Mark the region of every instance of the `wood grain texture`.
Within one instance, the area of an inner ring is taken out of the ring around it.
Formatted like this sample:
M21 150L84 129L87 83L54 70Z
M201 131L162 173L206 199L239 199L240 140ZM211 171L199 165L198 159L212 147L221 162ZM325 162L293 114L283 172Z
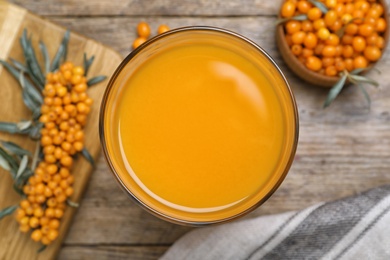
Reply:
M2 47L1 58L6 60L11 57L22 62L23 60L19 39L24 28L28 29L28 33L32 35L32 44L38 50L38 43L41 39L48 47L48 52L53 57L65 32L64 29L27 12L22 8L0 1L0 43ZM0 259L48 259L55 258L76 210L68 207L64 215L60 228L60 237L41 254L36 254L41 245L35 243L26 235L19 232L17 223L11 216L0 222ZM68 51L68 59L77 64L82 64L84 52L97 57L90 69L89 75L105 75L110 76L122 58L118 53L94 41L76 34L71 34ZM31 112L24 106L21 96L21 89L17 81L1 66L0 71L1 86L0 105L0 121L17 122L23 119L31 119ZM85 132L88 137L84 143L95 160L99 158L100 148L98 141L98 122L99 106L105 87L105 82L100 84L88 90L88 94L94 99L95 103L92 107ZM74 192L70 200L77 202L80 200L92 171L90 164L80 156L75 162L72 171L75 177ZM12 180L9 174L1 168L0 173L0 209L20 202L20 198L12 188ZM33 152L36 144L27 137L21 136L13 136L1 133L0 139L13 141Z
M347 87L329 108L321 109L327 94L327 90L305 83L294 75L286 66L276 48L274 37L274 25L277 10L281 1L179 1L90 1L86 0L72 1L46 1L20 0L16 2L27 8L47 16L52 20L73 30L112 47L124 55L129 54L132 41L136 38L135 27L140 20L145 20L151 24L153 32L161 22L167 24L172 28L188 25L212 25L233 30L250 38L259 44L275 59L290 82L298 103L300 122L300 137L297 154L292 167L285 181L273 196L261 207L246 217L248 218L261 215L300 209L318 202L334 200L346 196L356 194L372 187L390 183L390 166L388 161L390 157L390 76L387 72L390 64L390 53L388 49L376 67L383 73L370 72L368 76L373 77L381 83L380 88L366 87L372 98L371 110L367 108L363 95L353 86ZM191 229L164 222L145 212L132 202L119 188L112 176L104 160L101 156L66 239L60 254L60 259L154 259L161 255L169 245Z

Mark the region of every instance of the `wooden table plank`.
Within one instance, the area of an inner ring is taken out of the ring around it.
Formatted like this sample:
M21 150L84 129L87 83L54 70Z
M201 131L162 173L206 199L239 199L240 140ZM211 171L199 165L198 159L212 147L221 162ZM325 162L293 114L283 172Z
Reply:
M157 15L170 16L223 16L272 15L276 14L282 0L271 1L257 0L226 0L220 1L166 0L149 0L145 1L133 0L93 0L95 1L81 0L76 2L72 1L61 1L61 4L57 1L37 0L33 1L29 0L12 0L11 2L21 5L38 14L48 16L130 16L137 16L142 15L153 16Z
M254 40L273 56L289 80L297 100L300 117L300 139L296 158L291 170L284 183L271 199L247 217L299 209L321 201L328 201L357 193L372 187L390 182L388 159L390 155L390 75L385 73L390 63L389 50L376 67L384 73L379 75L374 72L368 74L382 83L379 89L367 87L373 101L369 111L361 93L354 87L346 88L335 102L327 109L322 109L322 104L327 94L327 90L302 82L285 65L275 46L273 29L276 13L281 1L246 0L208 1L166 1L106 0L90 1L86 0L57 2L41 0L14 0L23 6L45 16L75 31L109 45L124 55L129 53L132 42L135 38L135 26L140 20L145 20L151 24L154 32L159 24L165 23L173 28L188 25L210 25L222 27L236 31ZM60 259L155 259L165 251L167 247L190 229L161 221L145 212L127 198L113 179L103 158L100 160L60 253Z

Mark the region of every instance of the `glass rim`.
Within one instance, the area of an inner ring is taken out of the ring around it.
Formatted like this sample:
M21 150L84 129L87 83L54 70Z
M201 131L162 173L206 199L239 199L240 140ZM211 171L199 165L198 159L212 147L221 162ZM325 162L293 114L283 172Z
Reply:
M226 29L210 26L187 26L170 30L164 33L151 38L127 55L116 69L110 78L101 101L99 119L99 136L105 158L109 166L111 172L122 189L138 206L155 216L169 222L186 226L198 227L219 224L232 221L245 215L257 208L270 198L272 194L276 191L284 180L290 169L295 156L299 137L299 117L295 98L291 88L284 74L271 56L261 47L253 41L248 38L237 33ZM105 129L104 131L105 112L109 95L118 76L126 65L139 53L148 46L171 35L190 31L207 31L216 32L229 35L239 39L252 46L264 56L276 70L284 83L290 100L292 105L294 117L294 135L290 155L282 173L271 189L261 199L251 206L243 211L226 218L209 221L192 221L176 218L163 213L153 208L145 203L139 198L127 187L115 168L107 147Z

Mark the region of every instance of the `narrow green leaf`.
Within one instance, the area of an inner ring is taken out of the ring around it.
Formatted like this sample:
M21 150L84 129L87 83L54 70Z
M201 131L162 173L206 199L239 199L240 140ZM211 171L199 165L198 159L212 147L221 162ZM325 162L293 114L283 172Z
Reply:
M24 66L26 65L24 65L18 61L11 58L10 59L16 69L23 72L27 72L27 68Z
M20 196L25 196L25 194L23 192L22 188L16 185L18 184L14 183L13 188Z
M69 199L67 199L67 204L72 207L77 208L79 207L79 203L74 202Z
M32 121L30 120L23 120L18 123L16 123L16 125L18 129L18 130L22 131L27 129L31 127L32 123Z
M24 171L25 171L28 163L28 156L26 155L24 155L21 161L18 169L17 172L15 179L17 182Z
M85 71L84 75L87 76L89 69L93 62L95 58L95 56L90 57L92 58L87 59L87 56L85 52L84 55L84 63L83 61L84 67L84 71Z
M41 92L40 92L30 83L28 81L24 75L23 72L19 72L19 82L22 87L27 93L34 102L36 104L40 107L43 103L43 98Z
M39 104L35 103L35 102L27 92L26 90L23 90L22 94L22 98L24 103L32 112L39 108Z
M369 95L365 88L360 84L357 84L357 85L363 94L368 104L369 109L371 106L371 100Z
M27 72L29 76L36 86L41 87L39 88L43 89L44 80L42 72L36 60L35 52L31 45L31 39L29 39L28 40L26 28L23 32L22 36L20 39L20 43L22 47L23 52L26 63Z
M69 40L70 34L70 32L71 31L67 30L64 35L63 39L52 62L51 71L55 71L58 70L61 63L62 62L66 60L67 54L67 48Z
M303 21L308 19L307 15L303 14L295 16L288 18L278 19L275 23L275 25L280 25L278 24L284 23L290 20L292 20Z
M37 251L37 253L41 253L43 251L47 248L47 245L42 245Z
M376 81L370 78L364 76L354 75L349 75L351 76L349 77L358 83L365 83L370 84L376 87L380 86L378 85L380 84Z
M19 130L16 123L2 122L0 122L0 131L9 133L14 134L19 132Z
M16 188L21 190L21 192L24 185L25 185L29 177L33 175L33 172L27 166L21 173L19 176L16 174L17 177L15 179L15 186Z
M94 159L93 158L86 148L84 147L81 152L82 154L89 163L93 166L95 165Z
M6 158L3 157L1 153L0 154L0 166L7 171L10 171L11 170L11 166L10 165L6 159Z
M42 55L44 59L45 69L45 74L49 73L50 71L50 59L48 51L46 46L42 40L39 44L39 47L41 51Z
M34 140L39 140L41 136L40 131L41 133L41 127L42 129L43 125L42 123L37 123L39 124L34 125L31 129L29 133L29 136Z
M14 158L10 155L1 147L0 148L0 156L1 156L7 161L10 166L10 172L14 179L16 175L16 172L19 166L15 158Z
M20 156L30 156L32 155L30 151L24 149L18 145L12 142L8 141L0 141L3 147L4 148L11 153Z
M90 79L87 83L88 87L90 87L103 81L108 77L101 75Z
M309 0L309 2L310 2L315 6L320 9L323 14L326 14L328 11L328 7L327 9L326 5L321 2L314 0Z
M360 73L369 69L369 67L365 67L367 68L358 68L353 70L348 74L355 75L360 74Z
M347 75L343 75L337 83L333 86L329 92L328 96L323 106L324 108L328 107L331 103L338 95L344 86L347 78Z
M0 220L6 216L11 214L17 209L18 205L13 205L15 206L10 206L0 211Z

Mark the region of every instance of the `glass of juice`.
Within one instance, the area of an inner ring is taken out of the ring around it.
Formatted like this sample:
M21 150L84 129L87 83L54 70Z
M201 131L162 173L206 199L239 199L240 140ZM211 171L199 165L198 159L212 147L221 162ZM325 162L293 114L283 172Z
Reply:
M176 29L151 39L128 55L113 74L102 101L100 116L100 137L106 159L116 179L127 194L146 210L165 220L183 225L202 226L230 221L251 211L268 199L284 179L294 158L298 139L298 118L296 104L290 88L283 74L269 55L255 43L240 35L221 28L197 26Z

